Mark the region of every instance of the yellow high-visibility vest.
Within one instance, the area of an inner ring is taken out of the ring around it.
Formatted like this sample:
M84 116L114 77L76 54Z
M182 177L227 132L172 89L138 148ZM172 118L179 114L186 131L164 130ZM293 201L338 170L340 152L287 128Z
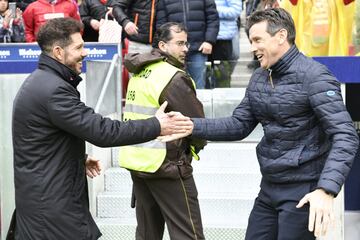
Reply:
M123 118L125 121L129 120L146 119L154 116L159 107L159 98L163 90L177 72L184 71L164 61L160 61L153 64L148 65L139 73L134 75L129 81ZM121 167L133 170L152 173L159 169L165 158L166 154L166 143L163 143L157 140L153 140L141 144L137 144L128 146L124 146L120 148L120 156L119 163Z

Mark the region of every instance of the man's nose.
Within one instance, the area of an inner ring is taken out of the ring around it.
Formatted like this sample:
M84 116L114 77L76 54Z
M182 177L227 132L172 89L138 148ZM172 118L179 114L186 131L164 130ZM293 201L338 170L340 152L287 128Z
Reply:
M251 43L250 47L250 51L254 53L257 49L256 45L253 43Z
M85 57L89 54L88 53L86 49L84 48L82 51L82 56Z

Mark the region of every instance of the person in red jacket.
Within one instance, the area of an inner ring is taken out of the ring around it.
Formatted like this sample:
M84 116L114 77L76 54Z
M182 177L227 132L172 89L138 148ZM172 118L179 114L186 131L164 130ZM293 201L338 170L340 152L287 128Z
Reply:
M55 18L61 18L70 17L76 20L81 21L77 5L73 1L69 0L37 0L29 5L23 13L23 17L25 25L25 34L26 42L36 42L36 35L40 28L47 20Z

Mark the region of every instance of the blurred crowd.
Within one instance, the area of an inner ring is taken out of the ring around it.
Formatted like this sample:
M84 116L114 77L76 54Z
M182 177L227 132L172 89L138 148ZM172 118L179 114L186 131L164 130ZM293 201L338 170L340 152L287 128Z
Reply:
M180 22L185 25L189 32L187 60L187 70L196 83L197 88L220 87L229 87L229 81L221 82L215 79L209 79L207 75L205 62L221 61L216 67L227 69L228 75L233 71L240 54L239 43L239 29L247 23L240 21L242 12L245 20L252 12L261 9L281 7L290 12L293 17L297 31L296 46L308 56L341 56L354 55L359 52L360 38L360 19L359 15L360 5L359 1L351 0L194 0L54 0L0 0L0 43L19 42L35 42L38 30L48 19L70 17L82 22L84 26L83 39L87 42L97 42L99 38L99 31L106 16L117 21L123 30L122 38L123 48L130 52L145 52L150 50L155 29L165 22ZM257 67L255 58L249 67L253 68ZM217 79L225 79L229 76L222 76Z

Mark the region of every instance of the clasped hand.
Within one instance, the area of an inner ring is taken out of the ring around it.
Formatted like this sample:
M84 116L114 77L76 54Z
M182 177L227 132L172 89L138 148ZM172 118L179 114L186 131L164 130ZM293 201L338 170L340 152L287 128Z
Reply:
M158 140L165 142L172 141L190 135L192 132L193 127L193 123L190 119L189 117L184 116L179 112L174 112L174 111L166 113L164 111L167 105L167 104L166 100L160 107L156 113L155 116L159 121L160 122L161 130L160 137L158 137Z

